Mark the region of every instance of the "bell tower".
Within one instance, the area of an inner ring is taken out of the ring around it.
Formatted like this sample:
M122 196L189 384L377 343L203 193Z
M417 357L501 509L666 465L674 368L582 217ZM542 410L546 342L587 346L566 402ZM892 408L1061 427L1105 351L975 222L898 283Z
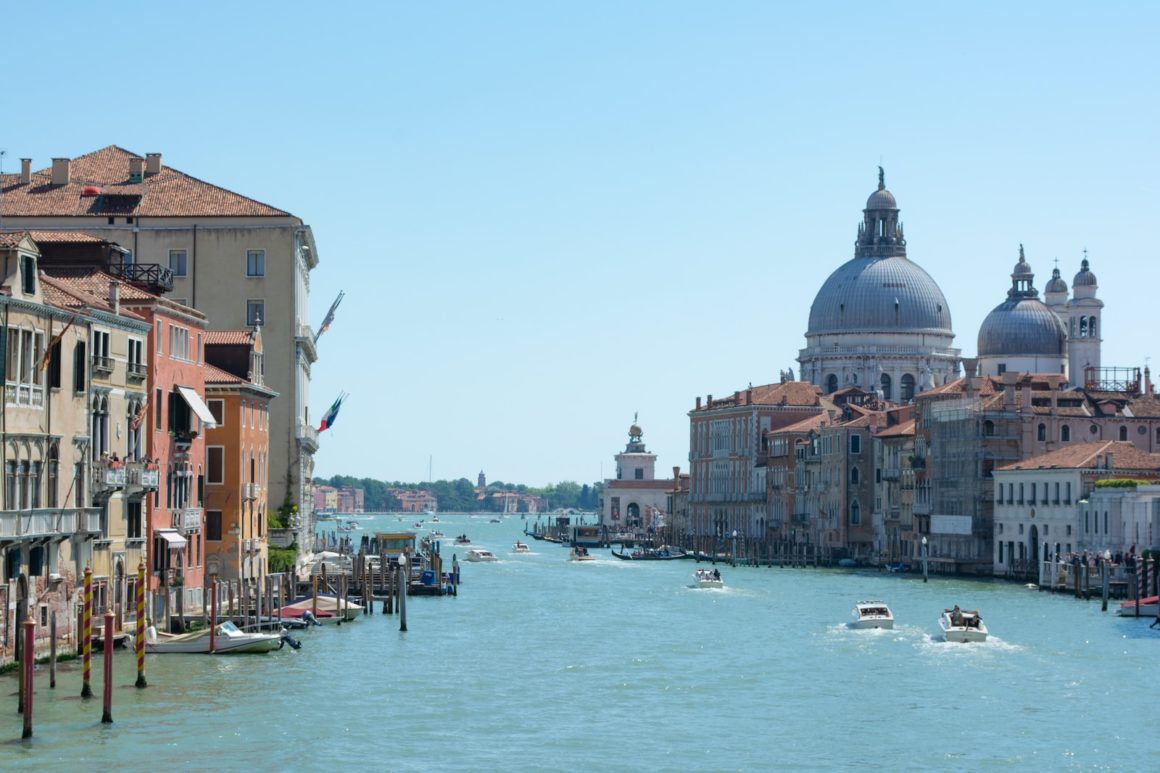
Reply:
M1099 368L1101 364L1102 322L1101 316L1104 303L1097 297L1098 283L1096 276L1090 269L1090 265L1085 248L1080 271L1076 274L1072 284L1073 295L1067 306L1068 350L1070 365L1069 380L1073 386L1083 386L1085 381L1085 369L1090 368Z

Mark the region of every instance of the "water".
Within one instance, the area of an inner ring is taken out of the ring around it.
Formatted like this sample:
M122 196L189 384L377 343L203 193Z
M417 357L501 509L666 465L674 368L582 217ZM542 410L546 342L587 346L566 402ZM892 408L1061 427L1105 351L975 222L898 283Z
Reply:
M1153 762L1160 630L1099 612L1099 604L1035 593L1017 585L845 571L723 568L726 590L692 589L693 562L623 562L598 549L596 562L570 563L562 546L532 541L532 555L510 554L524 521L442 515L445 534L465 533L502 559L495 564L464 564L460 597L408 599L408 634L399 634L397 617L379 616L302 633L303 648L256 656L148 656L146 690L134 690L135 666L131 653L118 651L112 726L100 726L101 665L94 658L94 700L81 703L79 666L63 667L56 692L47 689L47 668L38 671L35 738L22 744L13 677L0 677L0 768L61 769L111 762L125 769L263 769L520 770L728 771L788 769L1121 769L1131 762ZM993 635L985 645L950 645L938 640L937 613L951 603L980 609ZM894 631L851 631L845 625L854 600L888 600L897 618ZM387 516L361 518L368 531L412 526ZM444 555L464 551L444 542Z

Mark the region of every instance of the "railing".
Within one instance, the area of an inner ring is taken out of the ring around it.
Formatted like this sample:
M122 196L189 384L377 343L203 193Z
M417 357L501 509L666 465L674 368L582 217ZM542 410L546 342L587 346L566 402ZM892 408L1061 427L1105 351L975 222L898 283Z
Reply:
M793 516L793 523L805 524L809 523L810 518L809 513L795 513Z
M98 355L92 355L92 370L94 375L108 375L112 373L114 368L114 362L112 358Z
M170 269L159 264L131 263L133 264L109 264L107 268L109 273L132 282L142 282L167 292L173 290L173 274Z
M16 406L25 406L37 408L44 406L44 386L28 384L10 384L5 384L5 401L7 405Z
M100 510L45 510L0 511L0 539L11 539L65 536L70 536L78 532L78 524L82 515L86 516L84 525L87 531L100 531Z
M123 488L126 483L127 470L121 462L100 461L93 464L93 475L94 493L103 493Z
M201 526L203 509L199 507L189 507L178 511L175 515L176 527L184 534L199 530Z
M88 510L81 513L81 520L84 526L84 531L95 534L102 532L101 521L101 514L99 510Z
M930 515L933 509L931 503L919 503L917 502L913 504L913 512L917 515Z
M156 469L147 469L145 463L137 462L135 463L128 463L126 469L126 483L132 486L136 486L147 489L157 489L159 486L160 470Z
M297 438L312 446L317 450L319 438L319 434L318 430L302 421L299 421L297 425Z
M255 483L245 483L243 489L244 498L247 500L254 500L258 498L259 486Z
M144 380L147 376L148 371L147 364L136 362L129 362L127 365L127 370L126 372L127 378L134 380Z

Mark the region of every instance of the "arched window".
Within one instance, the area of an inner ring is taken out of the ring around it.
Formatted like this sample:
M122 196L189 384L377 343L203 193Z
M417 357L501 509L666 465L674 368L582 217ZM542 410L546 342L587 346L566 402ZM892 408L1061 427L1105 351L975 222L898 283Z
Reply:
M855 499L851 504L850 509L850 521L851 525L856 525L860 524L860 503Z
M836 374L829 374L826 379L826 393L832 393L838 390L838 378Z
M994 436L995 432L994 422L990 420L986 420L983 424L983 436L988 437Z
M1081 317L1079 324L1079 337L1088 337L1088 317Z
M1128 441L1128 430L1126 426L1120 426L1119 431L1119 441Z
M1046 441L1046 424L1040 423L1037 429L1037 437L1038 441Z
M1060 440L1063 442L1070 442L1071 438L1071 433L1069 425L1063 425L1060 430ZM1160 431L1158 431L1158 439L1160 439Z
M853 466L850 471L850 485L858 485L860 481L860 475L859 468Z
M886 373L882 373L880 381L884 400L892 400L892 380L890 375Z
M901 378L901 384L900 399L905 402L914 399L915 379L912 374L904 374Z
M1097 318L1093 316L1089 318L1088 329L1089 333L1089 337L1096 337L1097 333Z

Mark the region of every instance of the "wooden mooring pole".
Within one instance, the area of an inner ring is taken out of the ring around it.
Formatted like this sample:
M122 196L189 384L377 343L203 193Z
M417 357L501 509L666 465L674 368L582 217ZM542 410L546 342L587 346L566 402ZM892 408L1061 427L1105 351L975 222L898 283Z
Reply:
M106 611L104 625L103 655L104 665L104 671L103 710L101 722L105 725L113 722L111 710L113 689L113 661L115 616L111 609Z

